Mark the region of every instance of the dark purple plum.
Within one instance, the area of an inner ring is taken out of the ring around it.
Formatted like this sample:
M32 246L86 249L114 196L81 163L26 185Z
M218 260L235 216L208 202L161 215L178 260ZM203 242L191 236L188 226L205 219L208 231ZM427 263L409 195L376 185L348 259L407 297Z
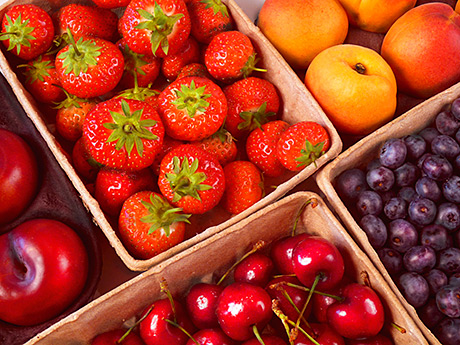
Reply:
M394 276L398 274L402 271L403 266L402 259L402 255L397 251L391 248L385 247L378 250L377 249L377 253L382 263L385 267L390 275Z
M430 298L427 303L418 310L418 314L420 318L428 328L432 329L433 328L442 320L445 318L445 315L439 311L438 307L437 307L435 298Z
M442 191L444 198L448 201L455 203L460 203L460 176L456 175L453 175L445 181L442 185Z
M378 193L371 190L367 190L360 193L357 198L356 204L356 208L359 214L362 216L369 214L379 215L383 209L383 203L382 199Z
M460 317L460 285L445 285L439 289L436 294L436 303L440 311L447 316L451 318L456 318Z
M392 220L388 225L388 242L390 247L396 250L401 253L405 252L414 246L418 244L418 233L414 225L408 221L403 219Z
M439 224L446 228L450 232L454 232L460 228L460 209L457 204L449 202L445 202L438 206L438 210L435 221L436 224Z
M418 159L425 153L427 149L427 145L425 139L420 135L416 134L412 134L404 137L403 139L407 149L407 158L415 162Z
M418 167L414 164L410 162L407 162L402 165L394 170L395 184L398 187L410 186L414 184L418 178L420 174Z
M407 272L402 274L399 278L399 285L401 292L408 302L410 304L415 308L421 307L427 302L430 295L429 286L425 278L421 275L417 273L413 272Z
M455 247L451 247L443 250L439 253L437 268L445 272L449 276L455 273L460 273L460 249Z
M442 193L441 189L436 181L432 179L427 176L423 176L416 181L415 185L415 189L417 193L420 197L427 198L435 202L437 202L441 199L442 195Z
M407 215L407 207L408 203L401 197L396 196L389 199L384 205L383 211L387 218L391 220L393 220L401 218L405 218Z
M441 134L450 135L454 135L459 128L460 127L460 123L453 115L450 111L446 110L442 111L436 116L435 120L435 124L436 128Z
M453 172L453 167L449 160L442 156L431 154L426 157L421 165L421 169L424 174L429 177L437 181L443 181L447 179L452 176Z
M368 171L366 175L366 180L368 185L372 190L380 192L389 191L393 186L395 182L395 176L392 170L384 166L379 167Z
M456 156L460 154L460 146L454 138L448 135L441 134L433 139L431 146L431 152L434 154L443 156L450 160L454 159Z
M435 128L433 127L426 127L419 132L419 134L425 141L427 145L431 145L432 140L441 133Z
M432 269L427 273L424 276L428 283L430 288L430 293L434 294L443 286L448 284L448 278L446 274L440 270L436 269Z
M421 229L420 234L420 244L428 246L432 248L436 251L440 251L452 246L453 242L452 238L446 228L439 224L432 224L425 226Z
M374 248L379 248L383 247L386 242L387 238L387 229L385 224L382 219L375 215L369 214L363 217L360 221L360 225L364 232L365 232L370 243Z
M433 222L436 216L437 210L436 204L431 200L427 198L419 197L409 203L408 210L408 214L410 221L418 225L427 225Z
M434 334L439 341L444 345L456 345L460 344L460 319L446 318L440 322L434 330Z
M415 191L414 187L410 186L407 187L403 187L398 191L397 196L401 197L402 198L408 203L412 201L417 195L416 191Z
M403 264L405 269L410 272L415 272L421 274L427 273L432 269L433 269L436 263L436 254L435 250L428 246L419 245L411 248L404 253L403 258Z
M395 169L401 166L406 160L407 152L407 148L403 139L401 138L392 138L385 141L382 146L379 153L379 158L382 165L391 169Z
M336 186L338 193L343 199L348 200L356 200L360 192L368 189L365 173L360 169L354 168L345 171L340 174L337 178L336 182Z

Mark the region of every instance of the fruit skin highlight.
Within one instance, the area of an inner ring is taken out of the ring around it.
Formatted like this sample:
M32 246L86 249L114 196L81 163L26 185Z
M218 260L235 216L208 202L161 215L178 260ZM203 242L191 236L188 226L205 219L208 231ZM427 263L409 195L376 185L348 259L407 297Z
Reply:
M376 52L368 48L352 44L343 44L326 49L320 53L312 62L307 70L305 78L305 84L339 132L354 135L364 135L368 134L392 119L396 110L397 98L397 86L394 74L387 62Z
M348 32L348 19L345 11L338 1L334 0L266 0L259 13L257 26L293 68L298 69L305 69L317 54L327 48L344 42Z

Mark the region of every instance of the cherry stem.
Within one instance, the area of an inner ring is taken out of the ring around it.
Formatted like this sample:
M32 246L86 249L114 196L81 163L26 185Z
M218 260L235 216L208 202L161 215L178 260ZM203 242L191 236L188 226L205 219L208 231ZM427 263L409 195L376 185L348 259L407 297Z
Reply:
M196 345L200 345L192 335L180 325L176 322L168 319L164 319L164 321L178 328L179 329L191 339Z
M401 326L400 326L393 322L391 322L391 326L400 332L400 333L405 334L407 332L406 329Z
M256 325L253 325L253 332L258 341L259 341L261 345L265 345L265 344L258 330Z
M300 325L300 323L302 319L308 305L310 301L314 291L315 291L316 287L323 275L323 274L319 273L315 278L315 281L314 281L306 301L298 318L296 324L295 328L298 329Z
M293 301L291 297L285 289L281 287L280 290L283 295L288 301L291 305L296 311L300 316L301 311L298 308ZM305 319L303 315L302 316L302 320L307 326L309 325L307 321Z
M281 285L285 285L302 290L308 292L309 292L313 289L308 288L304 286L299 285L287 282L280 282L270 285L270 288L280 288L277 286ZM336 299L338 301L343 301L343 298L339 296L315 290L313 293L329 297Z
M266 245L266 241L260 240L258 242L254 244L251 250L249 251L244 255L230 267L220 279L217 283L217 285L220 285L237 265L247 257L262 248Z
M169 299L173 313L174 317L174 322L178 323L177 322L177 318L174 300L172 295L170 291L167 283L165 278L162 278L161 282L160 283L160 288L162 292L166 293L168 299Z
M135 322L133 326L132 326L124 333L122 337L115 342L120 345L131 332L134 328L138 326L150 313L153 310L154 306L155 305L151 305L149 309L147 311L140 319Z
M294 343L292 339L290 337L290 329L288 323L288 317L283 313L279 307L279 300L277 299L273 299L272 302L272 310L277 317L279 318L282 323L289 338L289 341L291 345L294 345Z
M360 274L363 284L368 287L372 288L369 275L367 271L362 271Z
M316 207L316 206L318 203L316 199L312 198L312 199L307 200L301 207L298 212L296 216L291 234L291 236L295 236L296 229L302 213L309 204L312 204L312 207Z
M308 333L301 327L297 327L294 322L288 319L287 322L296 327L293 329L296 329L300 331L302 333L312 342L316 345L321 345Z

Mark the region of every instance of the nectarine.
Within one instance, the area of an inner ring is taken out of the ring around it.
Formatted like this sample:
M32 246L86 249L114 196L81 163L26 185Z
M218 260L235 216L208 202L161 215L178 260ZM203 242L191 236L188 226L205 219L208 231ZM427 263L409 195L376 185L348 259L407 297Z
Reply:
M342 44L327 49L317 55L308 68L305 77L305 84L340 133L356 135L365 135L376 129L393 118L395 112L397 100L397 89L395 77L390 67L380 55L372 49L352 44Z
M292 67L296 69L305 69L318 53L331 46L343 43L348 31L348 20L346 12L337 0L266 0L259 13L257 25L264 34Z
M454 11L452 7L444 3L435 2L420 5L408 11L391 26L384 38L381 49L381 55L389 64L393 70L397 81L399 90L411 96L421 98L428 98L460 81L460 15Z

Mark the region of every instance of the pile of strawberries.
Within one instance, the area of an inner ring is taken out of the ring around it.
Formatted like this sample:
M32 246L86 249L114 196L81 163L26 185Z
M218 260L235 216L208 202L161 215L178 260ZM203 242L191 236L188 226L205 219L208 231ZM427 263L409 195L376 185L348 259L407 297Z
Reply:
M72 161L76 170L92 191L104 212L118 221L118 234L130 253L138 259L148 259L182 241L185 236L185 224L190 222L191 215L205 214L219 206L231 215L240 213L264 197L264 177L278 177L290 171L299 171L326 152L330 146L330 138L324 127L311 121L289 124L281 119L282 102L275 86L262 77L265 70L258 67L259 59L250 38L238 31L226 5L218 0L94 0L94 6L70 3L51 15L36 5L28 4L12 6L5 12L0 37L9 54L22 60L16 67L24 76L24 85L39 103L48 105L55 111L57 136L72 145Z

